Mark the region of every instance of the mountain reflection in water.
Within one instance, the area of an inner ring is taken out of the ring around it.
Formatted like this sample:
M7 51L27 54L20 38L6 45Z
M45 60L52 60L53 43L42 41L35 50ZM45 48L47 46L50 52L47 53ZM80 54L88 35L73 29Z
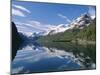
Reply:
M95 49L95 45L87 45L83 46L77 45L77 46L72 44L68 44L68 46L64 47L60 47L59 43L58 46L42 46L36 43L29 42L25 42L19 49L16 54L15 58L12 63L12 74L26 73L30 73L45 72L61 71L76 70L90 69L94 69L96 68L95 63L96 65Z

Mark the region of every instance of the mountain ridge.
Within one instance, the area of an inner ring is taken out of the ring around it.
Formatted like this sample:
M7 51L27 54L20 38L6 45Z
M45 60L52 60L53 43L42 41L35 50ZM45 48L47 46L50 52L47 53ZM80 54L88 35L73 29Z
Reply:
M91 41L95 41L96 39L96 17L95 19L90 22L92 23L89 23L88 27L86 24L85 27L83 29L75 28L66 30L65 32L58 33L53 35L49 35L41 37L39 37L41 38L37 40L40 42L79 42L77 41L84 42L82 41L86 42Z
M82 15L78 17L70 23L68 24L61 24L51 28L47 31L42 32L38 32L37 35L39 34L41 36L53 35L59 33L67 31L65 30L74 29L84 29L82 28L89 26L87 25L91 25L90 24L94 19L95 18L91 18L91 16L87 13L83 14Z

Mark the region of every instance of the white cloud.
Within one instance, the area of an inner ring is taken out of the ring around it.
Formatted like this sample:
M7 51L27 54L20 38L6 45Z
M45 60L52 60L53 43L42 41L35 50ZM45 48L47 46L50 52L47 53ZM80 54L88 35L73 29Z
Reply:
M15 22L16 26L18 30L18 32L20 32L27 35L28 36L32 35L32 33L38 31L29 26L25 23L19 23Z
M69 23L72 21L65 16L59 13L57 15L62 18L64 19Z
M30 20L32 21L28 21L26 25L34 29L41 31L46 31L50 29L52 27L54 27L54 25L46 24L44 24L38 21Z
M12 15L15 16L26 17L25 13L23 12L31 13L29 10L22 6L16 5L13 4L12 7Z
M12 9L12 15L18 16L25 17L25 14L19 10L15 9Z
M32 21L28 21L24 23L19 22L15 22L16 25L19 32L26 33L30 33L30 34L34 32L48 31L48 30L53 28L55 26L53 25L40 23L39 21L30 20Z
M31 21L27 21L23 23L17 22L15 22L16 25L18 29L18 31L26 34L29 33L27 34L31 34L35 32L47 32L43 34L45 35L47 34L52 30L56 30L56 32L54 33L61 32L65 31L68 27L66 28L62 27L65 25L66 26L69 24L64 24L54 25L48 24L44 24L38 21L32 20Z
M27 13L31 13L29 10L24 7L19 5L13 5L15 4L11 5L15 8L22 10L22 11L26 11Z
M59 17L66 19L66 16L62 15L63 14L58 14Z

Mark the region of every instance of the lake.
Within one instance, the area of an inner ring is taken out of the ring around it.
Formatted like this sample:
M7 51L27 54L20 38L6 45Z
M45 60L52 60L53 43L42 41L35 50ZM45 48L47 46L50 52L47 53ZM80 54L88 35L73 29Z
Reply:
M12 68L11 73L14 74L19 74L26 73L24 74L31 73L35 73L48 72L65 71L82 70L86 70L95 69L96 67L96 46L94 45L88 45L90 44L83 45L68 43L63 42L59 43L60 42L55 42L52 44L45 44L41 45L37 43L31 42L24 42L19 48L19 50L18 50L16 55L12 63L11 70Z

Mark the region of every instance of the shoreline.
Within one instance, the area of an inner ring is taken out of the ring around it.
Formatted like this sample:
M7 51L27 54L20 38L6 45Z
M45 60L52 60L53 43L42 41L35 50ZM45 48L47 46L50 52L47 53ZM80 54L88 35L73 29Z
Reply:
M96 44L96 41L92 41L86 40L76 39L78 40L73 40L70 42L74 43L83 44Z

